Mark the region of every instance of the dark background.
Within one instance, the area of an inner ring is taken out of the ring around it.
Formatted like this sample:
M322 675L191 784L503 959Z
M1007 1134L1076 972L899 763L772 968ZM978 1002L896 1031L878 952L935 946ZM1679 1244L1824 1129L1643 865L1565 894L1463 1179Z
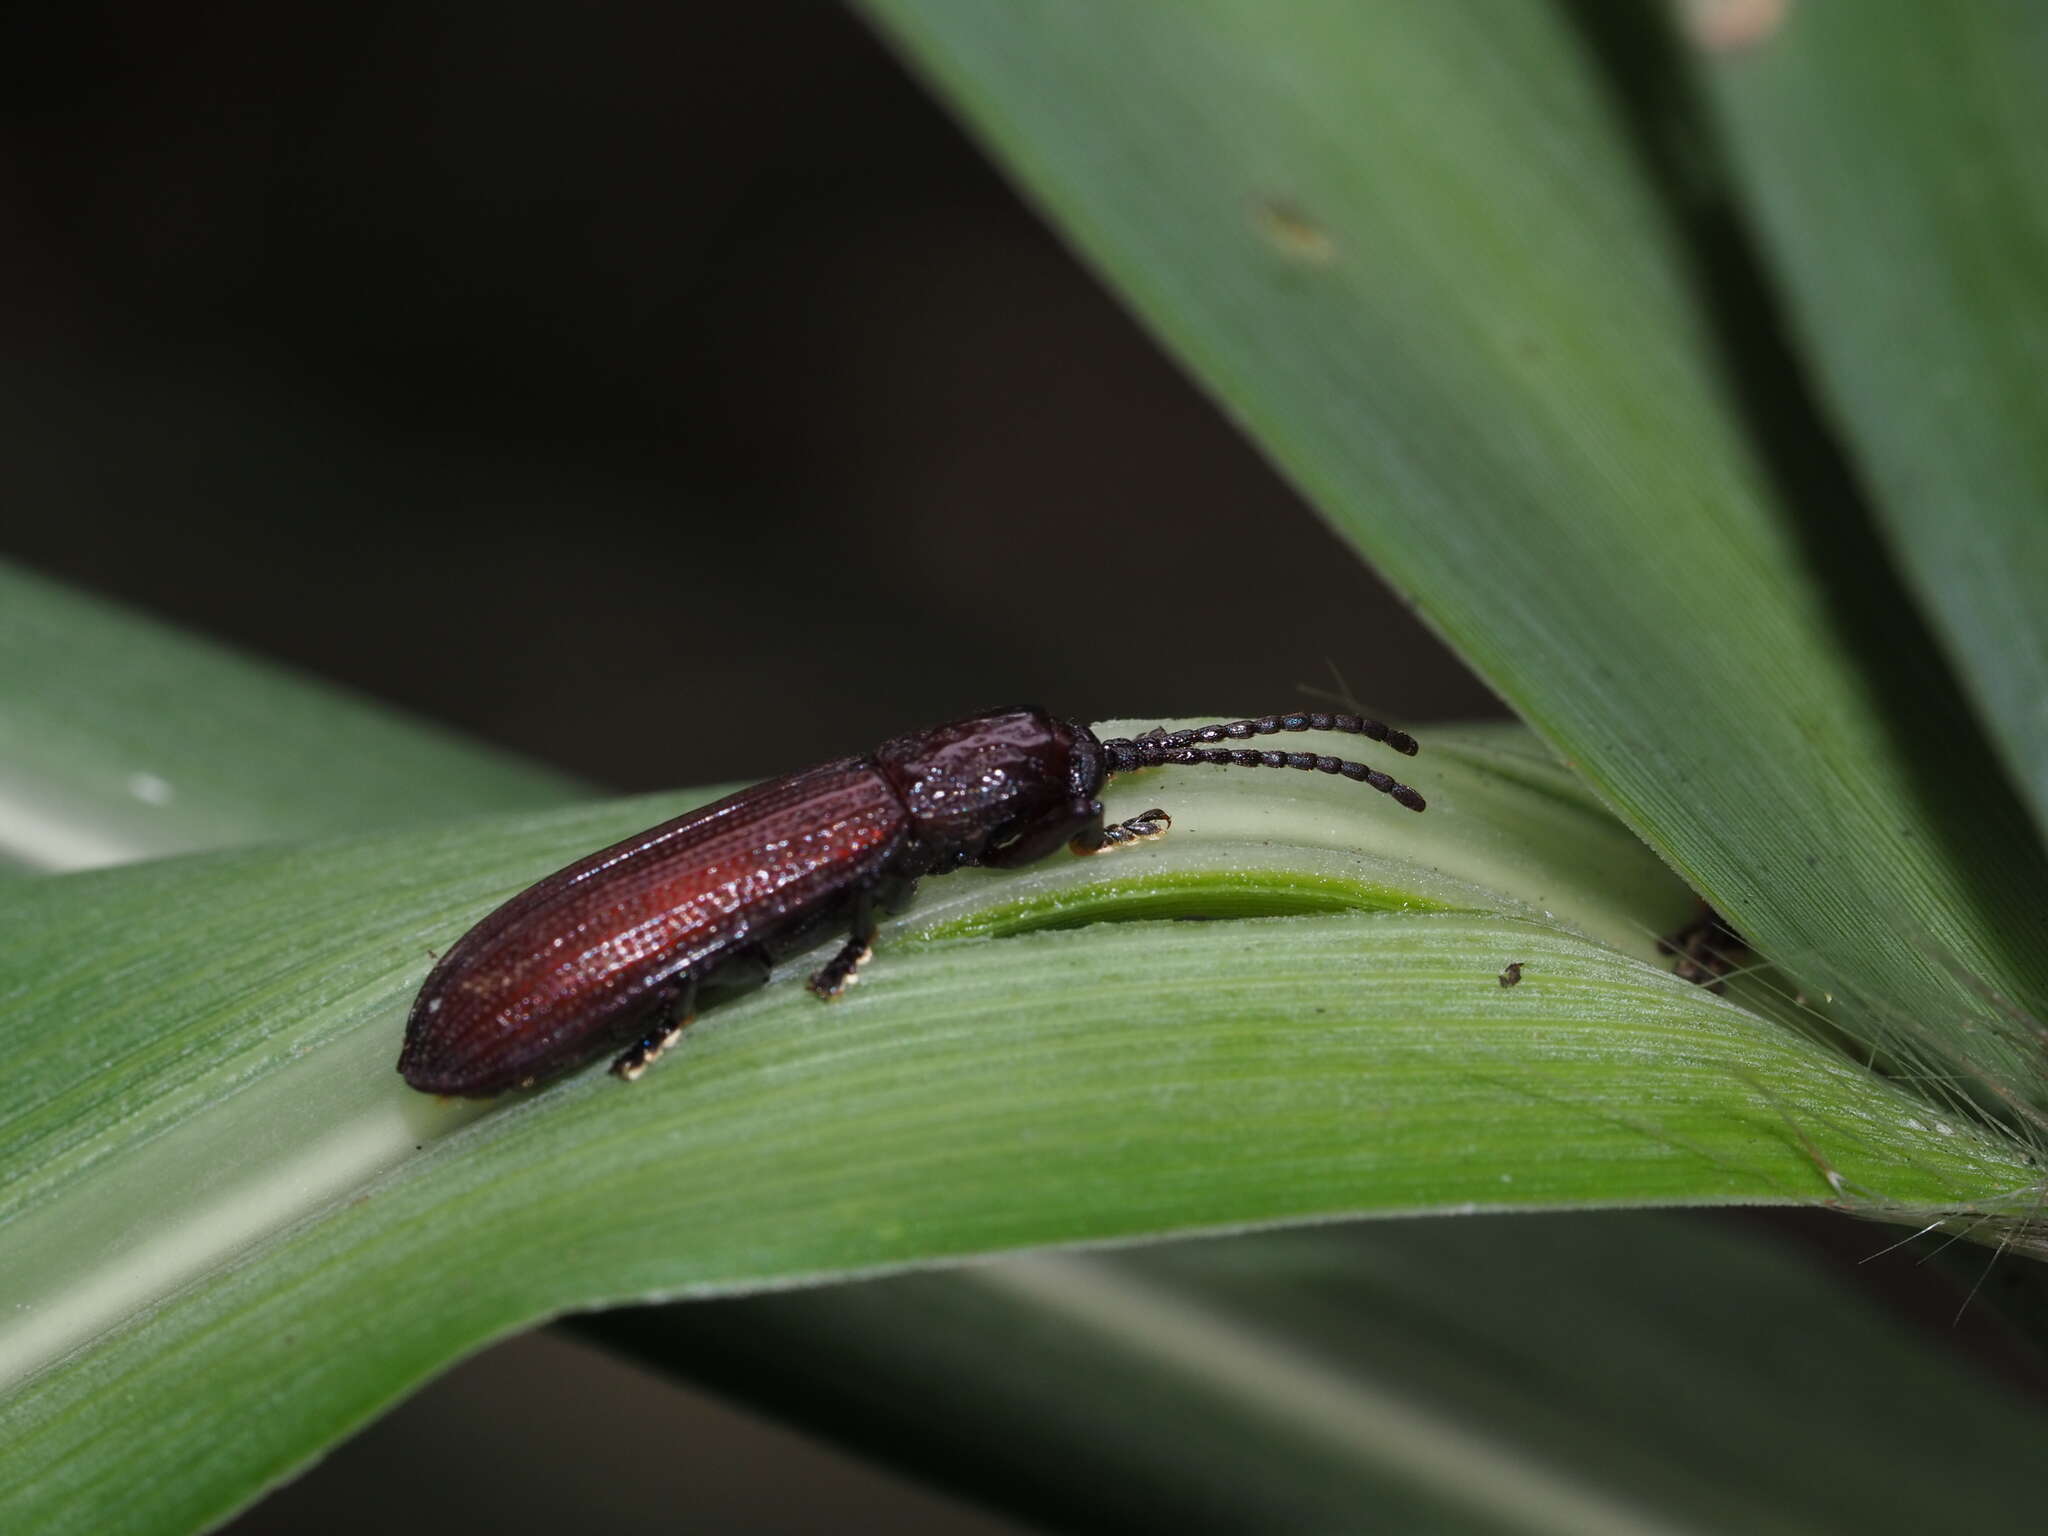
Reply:
M0 52L0 555L622 790L760 777L989 704L1033 701L1081 718L1249 713L1299 705L1338 671L1364 707L1407 722L1501 712L1490 696L1320 524L1052 238L849 12L794 0L736 6L258 5L15 5ZM1001 1525L625 1369L559 1333L502 1348L454 1374L236 1526L241 1533L390 1530L401 1513L439 1529L1001 1530ZM1777 1231L1856 1260L1892 1239L1841 1224L1775 1217ZM1896 1300L1943 1333L1949 1293L1893 1265Z
M626 790L764 775L986 705L1033 701L1075 716L1258 712L1299 705L1337 669L1365 707L1407 720L1498 710L1100 291L848 11L794 2L739 6L46 6L8 49L0 291L9 343L0 385L8 553L42 570Z

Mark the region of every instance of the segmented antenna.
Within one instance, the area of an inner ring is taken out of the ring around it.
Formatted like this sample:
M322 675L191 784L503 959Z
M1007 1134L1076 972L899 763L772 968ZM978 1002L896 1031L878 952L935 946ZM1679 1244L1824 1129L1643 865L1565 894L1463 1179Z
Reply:
M1170 733L1160 728L1133 738L1116 738L1102 742L1109 775L1169 764L1286 768L1339 775L1379 790L1413 811L1423 811L1427 803L1419 793L1389 776L1357 761L1306 753L1206 748L1199 744L1287 732L1318 730L1361 735L1383 742L1406 756L1417 752L1417 744L1409 735L1362 716L1305 712L1200 726Z

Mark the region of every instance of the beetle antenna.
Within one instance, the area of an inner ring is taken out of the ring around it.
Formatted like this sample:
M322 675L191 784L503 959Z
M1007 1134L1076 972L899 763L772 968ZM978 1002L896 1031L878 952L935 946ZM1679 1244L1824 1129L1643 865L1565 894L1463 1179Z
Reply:
M1419 748L1412 736L1372 719L1353 714L1299 712L1200 726L1169 733L1160 728L1143 734L1135 740L1176 747L1236 740L1282 732L1321 731L1359 735L1384 742L1403 755L1414 756Z
M1427 803L1414 789L1360 762L1315 754L1205 748L1201 743L1243 739L1285 731L1327 730L1367 736L1384 742L1406 756L1415 753L1418 745L1405 733L1358 715L1297 713L1190 728L1174 732L1158 729L1133 738L1116 738L1101 742L1110 775L1170 764L1287 768L1339 775L1377 789L1411 810L1422 811Z

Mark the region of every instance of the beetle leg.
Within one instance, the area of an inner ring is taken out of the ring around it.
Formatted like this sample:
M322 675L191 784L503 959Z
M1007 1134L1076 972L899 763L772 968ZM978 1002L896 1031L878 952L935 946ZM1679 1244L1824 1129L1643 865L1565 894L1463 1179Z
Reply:
M850 935L835 956L810 978L809 989L823 1001L833 1001L842 996L847 987L857 982L859 969L871 956L877 925L875 914L875 894L872 888L864 888L854 896Z
M1089 830L1075 837L1069 844L1071 851L1078 855L1088 856L1100 854L1163 836L1171 828L1171 818L1163 809L1154 808L1117 824Z
M636 1043L615 1058L610 1069L613 1074L628 1082L635 1081L672 1046L693 1019L699 977L691 975L684 978L679 992L662 1004L657 1013L658 1023Z
M717 989L744 991L763 985L771 978L774 957L766 947L756 944L744 947L720 962L703 976L701 984Z

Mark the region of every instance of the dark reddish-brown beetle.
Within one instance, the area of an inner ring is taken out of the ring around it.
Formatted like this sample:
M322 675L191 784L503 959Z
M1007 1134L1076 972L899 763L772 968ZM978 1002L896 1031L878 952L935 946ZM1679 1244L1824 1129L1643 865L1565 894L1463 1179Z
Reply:
M1034 709L1007 709L890 739L871 756L842 759L754 786L586 857L522 892L477 924L435 964L412 1007L398 1068L411 1086L429 1092L483 1097L526 1085L624 1044L612 1070L634 1079L675 1040L691 1016L700 987L764 977L771 964L840 926L851 935L809 984L822 999L840 996L870 952L878 912L901 900L919 877L972 865L1011 867L1043 858L1063 844L1089 855L1164 833L1171 821L1160 809L1108 826L1097 794L1112 775L1169 764L1294 768L1336 774L1370 785L1418 812L1425 802L1414 790L1361 763L1316 754L1209 748L1201 744L1306 729L1364 735L1411 755L1417 746L1408 735L1352 714L1297 713L1110 740Z

